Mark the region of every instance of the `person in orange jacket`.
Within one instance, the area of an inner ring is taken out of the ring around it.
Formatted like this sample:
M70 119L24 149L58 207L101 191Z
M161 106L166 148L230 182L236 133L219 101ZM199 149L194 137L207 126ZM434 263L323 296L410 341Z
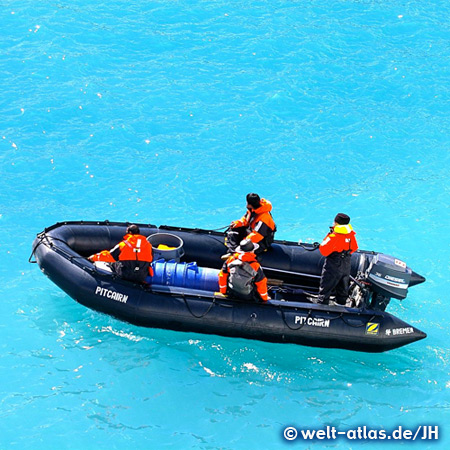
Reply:
M271 215L272 205L268 200L261 198L255 193L250 193L246 196L247 204L247 211L244 216L240 219L232 222L226 238L226 244L230 252L234 251L239 244L244 239L248 239L259 246L255 254L259 254L267 250L273 242L276 229L276 225Z
M138 226L133 224L127 228L127 234L123 237L123 241L119 243L111 250L104 250L96 254L89 256L87 259L93 262L100 261L110 263L112 270L122 278L131 281L140 282L144 282L148 275L153 276L153 271L151 264L153 259L152 250L152 245L147 241L146 237L140 234L140 230Z
M357 250L358 246L353 229L350 223L350 217L342 212L336 215L333 226L319 247L320 253L326 257L322 271L319 290L318 303L328 304L330 296L335 291L336 304L345 305L348 295L351 266L351 254Z
M267 279L261 267L256 258L255 252L258 248L258 244L254 244L251 240L245 238L236 249L236 252L230 256L224 263L219 275L219 289L222 294L230 293L235 296L247 300L252 300L265 302L269 299L267 285Z

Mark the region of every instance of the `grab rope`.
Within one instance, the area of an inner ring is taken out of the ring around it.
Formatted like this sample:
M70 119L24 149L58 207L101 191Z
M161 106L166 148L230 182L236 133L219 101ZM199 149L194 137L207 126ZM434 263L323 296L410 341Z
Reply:
M44 240L46 240L48 245L53 248L53 244L49 239L46 233L45 233L38 235L39 240L35 246L32 250L31 254L28 261L31 263L36 263L36 261L31 261L31 259L35 253L35 252L40 245L44 243ZM64 241L58 238L53 237L52 240L57 240L64 243L64 244L69 245Z
M98 275L98 276L107 278L111 278L115 280L121 278L119 277L118 277L116 273L112 272L108 272L105 270L99 270L99 267L95 264L93 264L93 268L87 266L83 266L83 269L88 271L92 274Z
M304 321L297 328L290 326L286 319L284 310L280 307L280 309L282 316L283 320L287 327L291 330L296 331L302 328L306 323L311 314L311 310L309 310L307 315Z
M212 231L216 231L218 232L223 230L227 230L231 227L228 225L226 225L226 226L215 229L210 230Z
M199 315L194 314L191 308L188 303L187 299L186 299L185 295L183 295L183 299L185 303L188 310L192 316L198 319L205 317L210 311L215 304L215 299L213 299L210 305L207 310L203 314Z
M54 247L53 242L50 241L48 235L45 233L41 233L43 234L38 235L39 240L35 247L33 249L28 261L31 263L36 263L36 261L31 261L32 256L36 253L35 252L40 245L44 243L44 239L46 242L50 247ZM67 242L61 239L52 236L52 240L59 241L69 246Z
M318 249L320 244L316 242L317 243L310 244L308 245L312 245L312 248L308 247L310 246L307 247L305 243L299 242L298 245L307 251L314 251Z
M370 322L377 316L373 315L365 322L358 325L354 325L350 323L347 319L345 319L344 313L340 313L340 314L334 317L328 319L331 321L340 319L348 326L352 328L360 328L365 326ZM298 327L292 327L288 322L286 318L285 312L281 307L280 310L283 320L286 325L290 330L297 331L301 329L307 322L308 320L311 316L312 310L308 310L308 313L306 317Z
M354 325L350 324L347 320L344 319L343 313L341 313L341 316L340 316L343 322L347 325L353 328L360 328L365 326L374 319L375 315L373 315L368 319L366 323L363 323L359 325Z
M39 240L32 250L31 254L28 260L29 263L37 263L37 261L33 261L30 259L34 256L35 252L39 246L43 243L44 237L46 237L45 233L44 235L39 236L40 239Z
M84 259L86 258L80 255L78 256L71 254L59 247L55 247L54 243L51 241L57 241L61 242L66 245L70 248L69 244L65 241L61 239L56 237L52 237L50 241L48 234L44 233L38 236L39 240L32 250L31 254L28 260L29 263L37 263L37 261L32 261L31 259L35 253L38 247L42 244L48 245L50 247L55 248L55 252L63 256L71 262L77 259Z

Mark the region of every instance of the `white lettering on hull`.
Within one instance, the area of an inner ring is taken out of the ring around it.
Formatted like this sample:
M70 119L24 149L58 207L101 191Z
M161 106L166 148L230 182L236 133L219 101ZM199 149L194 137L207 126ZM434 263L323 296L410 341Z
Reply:
M386 329L385 333L390 336L391 335L395 336L399 335L410 334L414 333L414 331L413 327L402 327L404 328Z
M316 327L329 327L330 325L330 319L316 318L301 316L295 316L295 324L305 325Z
M127 303L128 297L129 296L121 293L97 286L96 291L95 289L95 294L105 297L109 298L109 299L123 303Z

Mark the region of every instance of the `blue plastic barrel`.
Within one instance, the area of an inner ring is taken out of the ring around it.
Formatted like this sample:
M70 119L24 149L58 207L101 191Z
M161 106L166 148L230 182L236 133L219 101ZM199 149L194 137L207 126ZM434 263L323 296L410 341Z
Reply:
M181 263L173 261L158 260L152 264L154 276L147 279L150 284L155 285L170 286L209 291L215 292L219 290L218 281L218 274L219 270L215 269L198 267L196 262L186 263Z

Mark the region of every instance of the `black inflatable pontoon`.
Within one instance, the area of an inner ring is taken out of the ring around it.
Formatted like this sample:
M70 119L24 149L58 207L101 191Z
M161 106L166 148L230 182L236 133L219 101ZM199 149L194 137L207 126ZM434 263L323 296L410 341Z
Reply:
M86 306L137 325L182 331L204 333L321 347L338 348L370 352L383 352L423 339L427 334L384 311L391 298L404 299L409 287L424 282L424 278L410 269L402 261L381 253L359 251L352 255L352 274L354 278L350 291L349 306L317 305L311 301L317 294L321 271L324 259L313 245L282 241L275 241L271 249L262 256L261 263L269 280L269 295L273 298L266 303L253 303L223 296L217 292L217 273L222 264L221 255L226 252L223 233L212 231L140 224L141 233L153 243L156 258L164 257L154 263L155 275L148 285L136 284L120 279L111 272L88 261L86 257L101 250L113 248L123 237L129 223L95 222L62 222L47 228L37 236L33 244L33 254L43 273L75 300ZM174 261L167 261L175 255L167 255L154 244L165 242L177 252ZM174 247L173 239L181 244Z

